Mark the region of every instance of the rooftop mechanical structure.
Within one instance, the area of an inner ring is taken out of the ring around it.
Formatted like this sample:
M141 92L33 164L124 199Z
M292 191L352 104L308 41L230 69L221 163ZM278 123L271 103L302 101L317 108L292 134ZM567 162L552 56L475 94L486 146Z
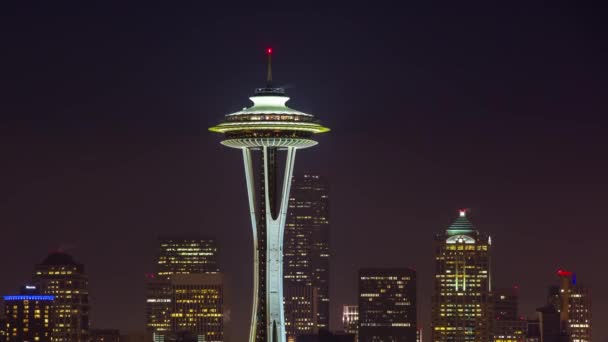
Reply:
M208 130L225 135L225 139L221 142L224 146L241 149L243 157L251 221L253 229L254 257L254 280L252 314L249 342L286 342L285 324L283 301L283 239L286 220L291 181L297 149L312 147L318 143L313 137L317 134L328 132L329 128L322 126L314 116L287 107L286 103L289 99L284 89L272 86L271 49L267 49L268 63L267 85L263 88L258 88L250 99L254 106L226 115L223 121ZM282 154L286 154L282 177L280 181L280 160ZM255 158L259 158L259 163L254 163Z

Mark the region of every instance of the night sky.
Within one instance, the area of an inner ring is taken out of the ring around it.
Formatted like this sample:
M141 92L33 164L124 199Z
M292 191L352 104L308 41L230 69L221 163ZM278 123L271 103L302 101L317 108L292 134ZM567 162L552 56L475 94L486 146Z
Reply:
M455 2L450 5L416 3L408 7L311 7L265 6L258 2L215 9L210 2L117 3L88 6L54 2L37 5L21 1L18 8L4 3L0 9L0 231L0 294L14 294L50 250L63 248L85 265L90 281L93 326L140 332L144 327L144 274L152 270L157 235L192 231L217 236L221 250L220 266L226 272L229 311L228 341L243 341L247 335L251 290L251 232L240 152L220 146L220 138L206 131L226 114L247 106L254 88L265 85L265 47L273 46L275 83L288 89L291 107L314 114L334 131L320 138L320 146L299 153L295 173L316 172L328 177L331 185L331 274L332 328L338 329L342 304L356 303L356 273L359 267L390 266L415 267L419 278L419 317L425 328L429 325L434 233L444 230L456 217L458 208L470 208L475 227L492 235L495 286L521 286L521 313L530 316L545 303L546 286L558 282L553 272L560 267L577 272L578 280L592 288L595 342L608 342L607 274L608 135L608 75L605 12L596 8L558 2L545 7L526 2L498 5L485 2Z

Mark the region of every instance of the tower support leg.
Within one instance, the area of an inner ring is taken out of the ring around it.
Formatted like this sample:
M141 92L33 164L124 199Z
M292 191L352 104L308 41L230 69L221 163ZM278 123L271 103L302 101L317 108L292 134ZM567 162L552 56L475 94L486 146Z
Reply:
M295 161L296 147L289 147L285 150L287 154L280 199L276 198L275 184L277 177L275 164L277 148L263 146L262 151L263 174L260 198L263 203L256 198L252 152L250 148L243 148L243 155L248 194L250 214L253 230L254 254L254 280L252 316L249 342L286 342L285 321L283 298L283 240L291 183ZM264 227L264 231L258 231Z

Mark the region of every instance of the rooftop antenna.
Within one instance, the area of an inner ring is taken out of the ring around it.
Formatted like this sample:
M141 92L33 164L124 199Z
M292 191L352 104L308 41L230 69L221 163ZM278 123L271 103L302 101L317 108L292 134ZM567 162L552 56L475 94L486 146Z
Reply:
M266 51L267 53L268 59L267 57L268 62L267 71L267 88L272 88L272 67L271 62L272 48L268 47Z

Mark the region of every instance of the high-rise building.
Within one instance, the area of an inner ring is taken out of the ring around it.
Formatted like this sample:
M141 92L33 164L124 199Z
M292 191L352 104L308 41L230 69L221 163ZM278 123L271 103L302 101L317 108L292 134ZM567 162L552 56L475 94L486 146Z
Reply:
M476 230L466 216L466 211L462 210L459 216L448 228L444 233L435 235L435 268L434 291L432 299L432 341L437 342L447 342L452 341L465 342L470 341L485 342L490 340L490 295L491 289L490 256L491 240L489 236Z
M53 303L56 298L52 295L41 295L36 286L26 285L22 289L19 295L4 296L4 313L6 318L5 333L4 339L8 342L37 341L50 341L51 337L53 320Z
M116 329L90 329L90 342L122 342L121 337L120 331Z
M285 226L284 247L284 282L285 292L301 292L303 286L313 287L316 294L315 309L310 303L308 311L316 310L316 316L309 322L301 322L294 324L290 323L291 314L286 314L287 335L312 334L318 329L328 329L329 323L329 186L323 177L315 174L305 174L301 176L293 177L289 202L288 218ZM303 310L303 304L295 300L285 300L285 309L287 313ZM305 302L309 302L309 297L302 297ZM293 327L303 327L304 330L297 329L293 330Z
M77 342L89 340L89 313L90 309L87 277L85 273L83 264L75 262L72 256L62 251L56 251L50 253L40 264L36 265L33 279L35 285L42 294L55 296L53 315L53 330L51 335L53 342Z
M571 342L590 342L592 337L591 314L591 302L589 292L587 288L581 284L577 283L577 279L574 273L560 269L557 273L560 280L559 299L560 306L559 308L562 330L566 332Z
M221 143L228 147L240 149L243 156L249 203L249 211L253 228L254 256L254 270L252 316L249 342L286 342L283 284L283 240L296 151L317 145L313 135L329 131L312 115L295 110L285 105L289 98L282 88L273 87L271 68L271 49L268 49L268 70L266 87L257 89L251 98L253 106L227 115L221 123L209 129L213 132L224 134L225 138ZM281 152L285 152L285 168L279 167ZM261 157L255 172L253 159L257 156ZM283 177L279 173L279 169L283 170Z
M155 273L146 275L147 296L146 301L147 331L154 334L154 341L162 341L169 340L178 335L183 336L190 335L199 336L207 341L221 341L223 337L223 277L219 270L217 242L214 238L191 234L180 236L165 236L159 238Z
M413 342L417 341L416 271L405 268L369 268L359 270L359 300L358 304L359 318L358 341L363 342L389 341L396 342Z
M192 274L180 274L171 276L171 284L173 296L172 299L173 304L171 312L171 321L172 331L177 333L186 332L192 333L206 342L223 342L223 275L219 273L194 273Z
M342 323L344 332L346 333L355 335L355 341L357 341L358 330L359 320L359 311L357 305L343 305Z

